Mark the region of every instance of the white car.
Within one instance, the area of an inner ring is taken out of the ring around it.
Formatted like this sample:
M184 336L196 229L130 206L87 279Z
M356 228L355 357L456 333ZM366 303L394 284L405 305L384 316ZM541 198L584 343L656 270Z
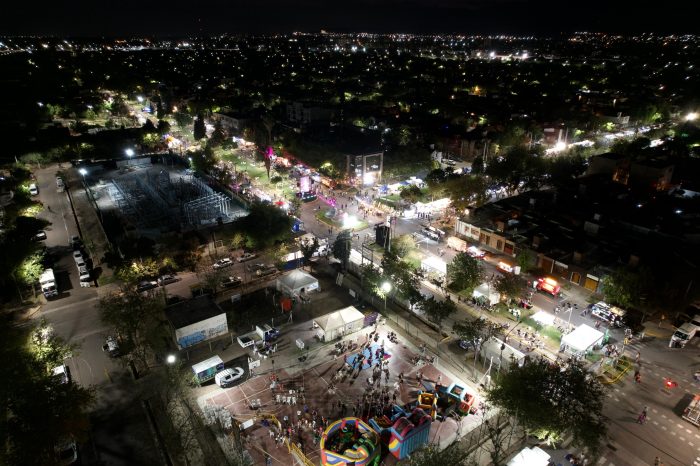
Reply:
M226 369L220 372L215 375L215 380L216 384L222 388L226 388L231 386L235 382L242 378L244 374L244 370L240 367L236 367L232 368Z
M65 364L55 367L52 372L54 376L61 382L59 383L65 384L70 383L71 379L69 370Z
M85 282L90 281L91 276L90 272L87 268L86 266L78 266L79 276L80 281Z
M237 261L240 263L250 260L251 260L257 257L257 255L253 253L250 253L246 252L248 253L243 253L241 256L237 258Z
M213 265L214 270L215 269L220 269L228 267L233 265L233 261L229 258L224 258L219 260Z
M39 193L37 185L34 183L33 183L29 185L29 189L30 195L35 196Z

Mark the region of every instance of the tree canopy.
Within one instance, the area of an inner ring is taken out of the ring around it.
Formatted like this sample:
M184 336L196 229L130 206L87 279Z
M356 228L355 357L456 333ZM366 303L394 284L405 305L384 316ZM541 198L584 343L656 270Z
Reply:
M418 302L418 307L425 313L429 320L435 323L441 331L443 321L451 315L457 310L456 306L453 301L448 299L441 301L437 300L432 296L429 298Z
M464 252L459 252L447 266L447 274L451 288L457 291L465 291L470 295L473 290L483 281L483 272L480 265L479 260Z
M335 258L341 261L343 268L347 268L347 266L350 256L352 244L351 243L351 230L342 230L337 236L333 244L332 249L332 253Z
M566 433L571 433L577 446L596 452L606 433L605 421L602 412L605 392L602 386L593 375L579 362L573 361L562 367L544 360L535 360L520 366L515 364L495 378L493 387L487 391L487 400L492 404L503 409L517 420L528 431L541 437L548 436L561 436Z
M255 203L250 206L248 215L239 219L235 223L235 228L250 238L256 247L262 249L271 246L277 242L285 241L291 237L292 219L277 207L269 204L261 203Z

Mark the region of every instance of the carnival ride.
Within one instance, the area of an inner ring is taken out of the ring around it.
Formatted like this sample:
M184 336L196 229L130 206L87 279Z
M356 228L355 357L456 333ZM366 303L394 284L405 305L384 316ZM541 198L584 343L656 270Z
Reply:
M321 464L325 466L335 465L378 466L380 459L379 434L371 427L360 419L355 417L346 417L331 423L323 434L320 442Z

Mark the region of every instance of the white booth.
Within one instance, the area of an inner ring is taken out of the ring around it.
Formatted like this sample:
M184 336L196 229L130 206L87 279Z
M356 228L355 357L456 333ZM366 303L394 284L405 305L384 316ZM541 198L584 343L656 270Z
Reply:
M549 454L537 446L529 448L524 448L507 463L507 466L547 466L550 462L551 459Z
M318 280L311 275L301 270L296 269L277 279L276 284L276 289L292 296L296 296L303 292L307 292L319 289Z
M584 352L590 349L596 345L600 345L604 337L603 333L587 325L583 324L577 327L574 331L564 336L562 339L561 345L563 350L570 353L575 353Z
M317 331L317 335L321 341L327 342L362 329L364 325L364 315L354 307L350 306L322 316L313 320L313 324Z

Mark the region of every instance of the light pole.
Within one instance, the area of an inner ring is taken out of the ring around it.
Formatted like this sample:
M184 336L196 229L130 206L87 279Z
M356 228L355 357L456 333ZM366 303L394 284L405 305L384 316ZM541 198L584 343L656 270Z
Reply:
M388 293L392 290L392 285L388 282L383 282L381 286L384 296L384 309L386 312L387 301L387 297Z
M84 168L80 168L78 172L82 175L83 183L86 195L88 195L87 186L85 177L87 173L87 170Z
M177 356L174 354L168 354L166 358L166 363L169 365L173 365L177 360Z
M134 155L134 150L130 148L127 148L125 151L125 153L129 159L128 160L128 165L130 165L131 156L132 158Z

